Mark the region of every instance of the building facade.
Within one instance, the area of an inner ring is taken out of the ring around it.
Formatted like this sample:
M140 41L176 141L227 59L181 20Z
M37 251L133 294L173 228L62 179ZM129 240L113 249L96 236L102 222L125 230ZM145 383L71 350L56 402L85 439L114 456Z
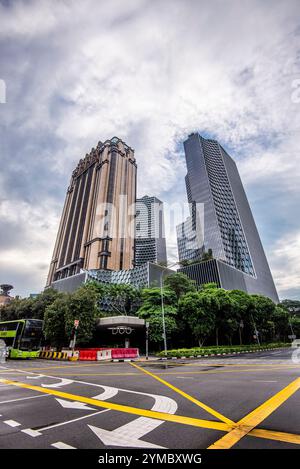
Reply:
M148 262L144 264L128 270L121 270L117 271L96 269L95 270L83 271L70 277L63 278L52 282L51 286L58 291L71 293L88 281L95 281L105 285L116 284L123 284L130 285L138 289L149 287L159 287L164 278L175 273L174 271L170 269L151 262ZM108 296L103 296L100 301L100 307L101 311L112 312L123 310L124 306L122 298L118 299L113 299Z
M217 141L204 138L197 133L190 135L184 144L187 168L186 185L188 200L192 205L203 207L203 222L194 229L199 232L198 237L201 242L197 249L205 251L212 250L213 256L218 261L220 286L226 284L228 289L240 288L236 285L245 285L242 289L250 293L257 293L270 297L273 301L278 302L278 296L264 251L245 192L235 163L233 160ZM200 267L197 276L197 283L201 282ZM188 273L191 269L187 268L182 269ZM236 270L236 276L232 273ZM238 279L243 278L242 283Z
M135 211L134 205L136 198L136 176L137 168L133 150L119 138L116 137L101 143L81 160L73 172L67 192L47 281L47 287L54 281L78 274L82 270L98 269L107 270L119 270L132 268L134 261Z
M136 228L135 251L135 266L139 266L147 262L158 263L167 263L166 242L164 225L163 202L154 196L150 197L147 195L136 200Z
M193 210L193 204L191 204L191 214L184 222L177 225L176 229L177 235L177 243L179 262L186 261L194 261L201 260L202 256L204 252L204 246L201 226L200 221L199 213Z

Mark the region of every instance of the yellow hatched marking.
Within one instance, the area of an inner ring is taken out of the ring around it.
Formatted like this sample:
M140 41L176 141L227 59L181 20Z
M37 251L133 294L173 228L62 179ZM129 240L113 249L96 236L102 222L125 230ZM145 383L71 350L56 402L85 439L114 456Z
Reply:
M233 427L221 422L217 422L193 418L184 416L153 411L109 402L78 395L63 392L51 389L9 380L5 379L0 379L1 383L32 390L51 395L88 404L99 407L117 411L166 421L188 425L196 427L205 428L229 432Z
M300 444L300 435L270 430L260 429L253 429L248 435L250 436L274 440L291 443L296 444Z
M180 389L176 387L164 380L158 376L146 370L131 362L129 362L132 366L143 372L148 375L157 380L174 391L205 410L209 413L228 425L233 426L231 425L235 426L235 423L215 410L208 406L202 402L191 396Z
M235 445L238 441L246 435L264 420L300 388L300 377L295 380L275 395L269 399L238 422L236 423L237 427L211 445L208 449L228 449Z

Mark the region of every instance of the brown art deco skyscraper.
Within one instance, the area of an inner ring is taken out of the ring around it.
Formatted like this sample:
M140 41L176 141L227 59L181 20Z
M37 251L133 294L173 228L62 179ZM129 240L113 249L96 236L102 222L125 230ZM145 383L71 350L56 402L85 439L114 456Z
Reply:
M82 269L103 269L114 270L129 269L133 267L134 257L134 206L136 198L136 172L137 168L133 150L119 138L115 137L103 143L99 142L96 148L91 150L78 164L72 175L70 185L67 192L47 281L47 287L54 281L74 275Z

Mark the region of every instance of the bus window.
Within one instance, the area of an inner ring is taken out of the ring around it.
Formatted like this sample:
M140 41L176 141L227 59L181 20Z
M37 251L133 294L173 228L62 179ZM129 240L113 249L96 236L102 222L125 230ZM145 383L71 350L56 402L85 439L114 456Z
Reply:
M42 337L42 331L43 321L39 320L27 320L20 343L20 349L23 350L33 351L39 349Z

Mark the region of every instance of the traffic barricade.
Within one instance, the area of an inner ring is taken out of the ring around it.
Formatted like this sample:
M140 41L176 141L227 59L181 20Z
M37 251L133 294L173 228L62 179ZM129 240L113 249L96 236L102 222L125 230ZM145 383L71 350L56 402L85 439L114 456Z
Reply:
M111 349L107 349L105 350L98 350L97 353L97 359L98 361L105 360L109 359L109 361L112 357L111 352L112 354L112 350Z
M117 349L112 349L112 354L111 352L112 359L117 360L131 359L138 358L139 356L139 349L137 348L119 348Z
M93 349L89 349L83 350L81 349L79 352L79 360L96 361L97 359L97 350Z

